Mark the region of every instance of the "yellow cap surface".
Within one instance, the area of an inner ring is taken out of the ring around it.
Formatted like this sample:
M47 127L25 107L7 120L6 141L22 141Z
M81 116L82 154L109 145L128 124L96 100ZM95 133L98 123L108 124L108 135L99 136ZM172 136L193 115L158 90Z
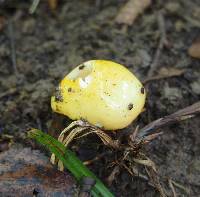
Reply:
M51 104L53 111L65 115L74 120L83 119L94 125L101 127L107 130L114 130L124 128L130 124L141 112L144 106L146 95L144 87L138 79L127 69L123 66L112 61L100 60L91 60L80 65L70 72L60 83L56 95L51 97Z

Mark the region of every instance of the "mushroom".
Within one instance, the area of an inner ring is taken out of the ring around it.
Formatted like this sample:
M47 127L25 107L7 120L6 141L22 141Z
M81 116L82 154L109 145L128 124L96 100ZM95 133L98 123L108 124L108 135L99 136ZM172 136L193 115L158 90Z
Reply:
M115 130L127 127L142 111L145 103L146 93L144 88L140 81L125 67L115 62L104 60L90 60L78 66L67 75L64 78L60 83L55 94L51 99L51 108L56 112L67 116L73 120L76 120L63 130L59 136L58 140L67 146L72 139L77 135L82 135L83 136L93 132L99 136L105 144L109 144L110 137L100 129L109 130ZM58 166L61 171L64 170L63 164L59 159ZM53 153L50 160L53 164L57 161ZM65 139L64 136L70 129L71 131ZM90 132L83 134L89 128Z
M67 116L73 120L77 120L81 119L85 120L91 124L106 130L115 130L127 127L142 111L145 103L146 93L144 88L140 81L136 77L136 76L123 66L115 62L104 60L90 60L78 66L67 75L64 78L60 83L55 95L51 99L51 108L56 112Z

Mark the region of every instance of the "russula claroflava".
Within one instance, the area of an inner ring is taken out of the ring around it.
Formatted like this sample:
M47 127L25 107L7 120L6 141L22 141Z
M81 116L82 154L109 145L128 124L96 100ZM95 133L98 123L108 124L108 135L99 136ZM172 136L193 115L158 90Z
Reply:
M143 86L133 73L123 66L115 62L104 60L91 60L81 64L74 69L67 75L64 78L60 83L55 95L51 99L51 104L53 111L67 116L73 120L83 119L87 121L91 124L107 130L115 130L125 128L142 112L145 102L146 94Z

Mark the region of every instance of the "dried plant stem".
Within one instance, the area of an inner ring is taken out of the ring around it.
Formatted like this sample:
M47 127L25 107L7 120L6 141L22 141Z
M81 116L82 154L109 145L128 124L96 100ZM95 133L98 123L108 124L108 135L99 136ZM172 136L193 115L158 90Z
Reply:
M172 114L158 119L150 123L141 129L139 131L136 138L138 139L136 140L141 140L150 135L154 134L161 128L168 125L185 120L193 117L197 114L200 113L200 101L195 103L194 104L180 110Z
M147 75L148 78L152 77L157 69L159 65L159 59L164 46L166 43L167 42L166 35L165 23L164 16L162 11L159 11L157 15L158 17L158 23L160 34L160 40L156 51L154 56L152 64L150 65L150 69Z

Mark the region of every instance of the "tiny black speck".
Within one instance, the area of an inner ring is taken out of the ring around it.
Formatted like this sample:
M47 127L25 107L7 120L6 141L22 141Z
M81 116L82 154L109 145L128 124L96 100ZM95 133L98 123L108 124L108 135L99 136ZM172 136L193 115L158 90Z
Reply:
M141 89L141 93L144 94L145 90L143 86Z
M71 92L72 90L72 88L68 88L68 92Z
M80 67L79 65L79 70L80 70L84 69L85 65L81 65Z
M131 110L133 108L133 104L131 102L128 106L128 110Z

